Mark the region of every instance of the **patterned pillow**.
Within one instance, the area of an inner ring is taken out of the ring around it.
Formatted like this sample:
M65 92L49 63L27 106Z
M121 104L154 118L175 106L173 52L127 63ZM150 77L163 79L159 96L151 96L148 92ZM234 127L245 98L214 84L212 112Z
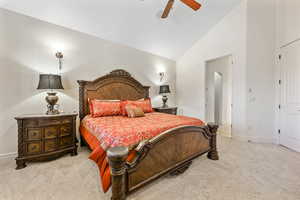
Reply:
M114 101L106 100L108 101L102 100L97 100L93 99L95 100L89 100L90 112L92 117L99 117L108 116L121 115L121 101Z
M135 105L129 105L129 104L125 106L125 109L127 113L127 115L129 118L144 117L145 115L142 109L142 108L134 106Z
M128 101L122 101L121 106L121 111L122 115L126 116L127 115L126 108L125 110L126 105L133 105L137 107L140 107L143 111L145 113L153 112L152 105L151 106L151 101L150 99L146 99L144 100L132 101L126 100Z

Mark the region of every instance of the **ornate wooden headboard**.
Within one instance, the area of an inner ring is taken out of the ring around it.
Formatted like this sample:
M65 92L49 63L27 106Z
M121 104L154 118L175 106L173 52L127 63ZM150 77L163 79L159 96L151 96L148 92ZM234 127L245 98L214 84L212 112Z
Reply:
M81 121L85 116L89 114L88 98L92 99L109 100L135 100L143 98L149 98L149 86L144 86L139 82L132 77L130 73L129 73L124 70L114 70L108 74L93 81L85 81L81 80L77 81L79 85L79 113Z

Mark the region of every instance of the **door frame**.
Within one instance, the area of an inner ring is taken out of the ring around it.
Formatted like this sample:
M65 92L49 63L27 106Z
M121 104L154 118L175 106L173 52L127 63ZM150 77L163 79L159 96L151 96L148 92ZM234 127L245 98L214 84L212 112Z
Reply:
M231 74L232 72L231 81L231 106L230 110L231 110L230 114L231 128L231 138L233 135L233 100L233 64L234 66L233 58L233 54L229 54L222 56L213 58L211 59L206 60L204 66L205 64L204 70L204 74L205 78L204 83L204 104L205 111L204 113L205 117L205 121L207 121L207 75L206 77L207 71L208 63L212 61L218 60L221 59L228 57L229 60L231 64Z

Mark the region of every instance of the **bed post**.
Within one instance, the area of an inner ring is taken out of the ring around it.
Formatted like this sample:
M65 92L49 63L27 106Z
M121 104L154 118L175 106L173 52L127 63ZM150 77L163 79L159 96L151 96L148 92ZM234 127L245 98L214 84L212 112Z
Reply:
M207 156L209 159L214 160L219 160L219 158L217 148L217 131L219 127L214 123L208 123L208 127L210 131L211 135L210 142L210 146L211 148Z
M77 80L79 81L77 81L79 85L79 117L81 122L85 116L85 110L84 99L84 95L85 89L84 88L86 84L86 81ZM83 146L87 146L84 140L84 139L80 133L80 144L81 148Z
M128 155L128 148L124 147L114 147L107 150L107 157L108 157L112 180L112 195L111 200L125 200L126 198L126 190L127 186L126 179L126 159Z

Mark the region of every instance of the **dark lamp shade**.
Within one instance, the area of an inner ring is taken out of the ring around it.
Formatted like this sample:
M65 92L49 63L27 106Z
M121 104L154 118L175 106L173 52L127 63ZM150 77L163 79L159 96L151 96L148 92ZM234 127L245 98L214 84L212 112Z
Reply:
M40 74L39 84L37 89L64 89L61 80L61 76L57 75L47 74Z
M171 93L170 90L170 89L169 85L163 85L159 87L161 88L160 89L159 94L162 94Z

